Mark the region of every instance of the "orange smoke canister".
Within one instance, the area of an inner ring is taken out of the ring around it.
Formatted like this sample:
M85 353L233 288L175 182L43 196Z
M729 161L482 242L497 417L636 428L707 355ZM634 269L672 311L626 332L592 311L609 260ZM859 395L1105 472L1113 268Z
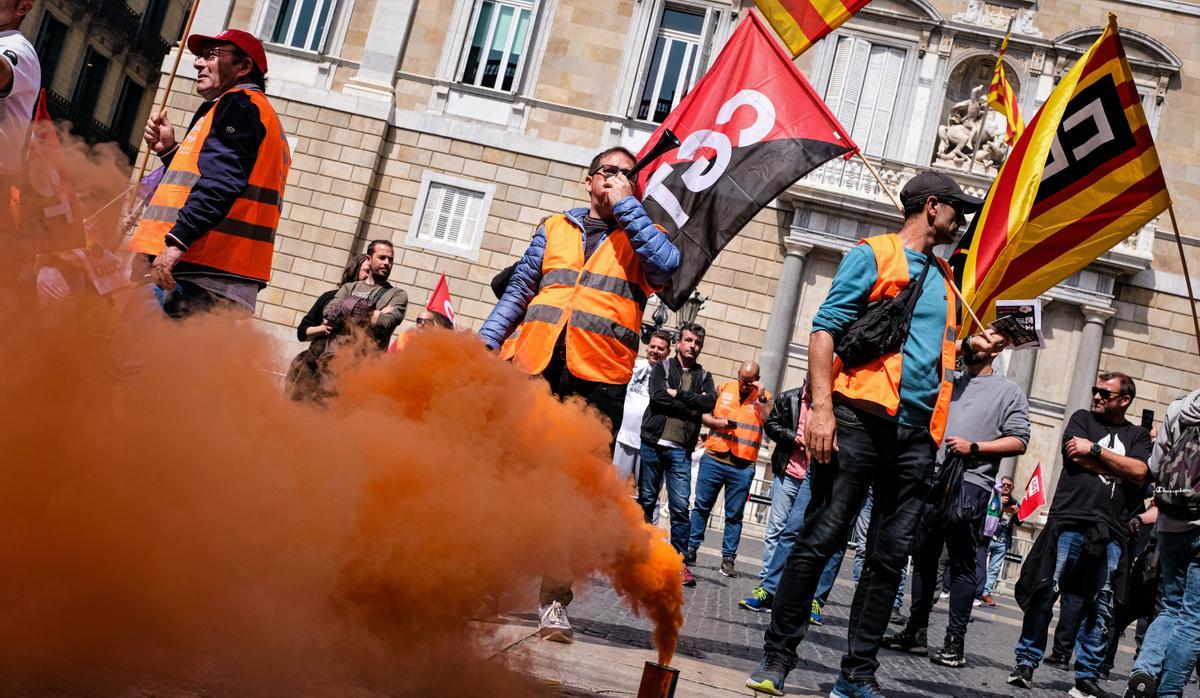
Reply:
M636 698L674 698L678 680L679 670L656 662L646 661L639 688Z

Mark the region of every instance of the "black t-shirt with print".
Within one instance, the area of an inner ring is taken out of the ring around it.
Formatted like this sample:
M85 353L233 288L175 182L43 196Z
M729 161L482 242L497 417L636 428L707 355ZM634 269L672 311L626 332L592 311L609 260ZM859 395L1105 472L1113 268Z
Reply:
M1129 512L1136 507L1144 487L1091 472L1064 456L1063 464L1049 514L1049 518L1079 521L1106 521L1118 529L1122 528ZM1108 424L1099 420L1090 410L1079 410L1072 415L1063 434L1063 447L1073 437L1080 436L1118 454L1148 462L1152 449L1152 443L1148 431L1127 421L1120 424Z

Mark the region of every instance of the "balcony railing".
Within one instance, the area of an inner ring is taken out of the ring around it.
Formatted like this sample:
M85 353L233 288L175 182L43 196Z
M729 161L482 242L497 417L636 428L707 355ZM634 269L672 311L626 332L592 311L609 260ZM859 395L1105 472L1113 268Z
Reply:
M162 27L145 23L142 14L129 7L124 0L82 0L82 4L89 10L96 21L118 35L131 50L142 55L150 62L156 64L169 52L171 44L161 36Z
M854 196L891 207L891 200L859 158L855 157L849 160L837 159L828 162L809 173L792 187L793 193L800 194L822 193ZM1125 267L1138 268L1152 260L1156 224L1152 221L1118 244L1102 258ZM868 157L887 187L897 196L909 179L927 168L920 168L908 163ZM990 179L956 172L945 171L956 180L967 194L982 198L987 196Z
M47 108L52 118L57 121L68 121L71 125L70 132L91 144L106 142L112 142L122 150L132 163L137 155L137 148L126 142L122 142L118 136L114 134L111 127L102 123L66 98L51 90L47 90Z

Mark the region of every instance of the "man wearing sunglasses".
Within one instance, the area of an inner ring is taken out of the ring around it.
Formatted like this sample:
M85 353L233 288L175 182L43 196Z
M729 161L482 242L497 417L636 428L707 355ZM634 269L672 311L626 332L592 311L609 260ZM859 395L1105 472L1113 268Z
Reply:
M956 354L970 352L994 355L1004 347L1004 338L989 330L958 341L955 297L945 262L931 257L934 246L953 242L967 212L977 211L983 201L967 194L947 174L931 171L914 176L900 192L906 216L898 233L869 237L849 250L840 264L828 294L814 318L808 353L811 408L805 422L806 450L809 457L812 497L803 529L787 558L772 607L772 622L764 637L764 655L746 685L764 694L783 695L783 684L798 660L797 649L808 629L815 593L826 564L845 543L869 491L874 493L863 571L852 603L841 672L830 695L834 698L884 698L876 677L880 642L889 620L926 495L932 484L936 452L946 431ZM842 358L835 359L835 347L857 328L873 303L896 297L905 287L915 291L908 332L898 348L878 346L874 357L848 367Z
M583 182L590 199L586 205L544 218L511 275L501 297L478 333L489 349L501 349L501 357L526 374L543 377L557 397L579 396L605 416L613 440L622 422L626 391L638 353L641 322L648 296L662 288L679 266L680 254L663 229L650 221L625 173L636 163L633 155L623 147L606 148L592 159ZM543 580L540 602L540 634L551 641L572 642L573 634L564 608L573 599L569 580Z
M196 91L206 100L194 114L186 136L179 141L165 109L149 118L143 139L166 167L130 243L140 262L134 266L134 282L148 277L157 287L164 312L176 319L219 306L254 312L257 293L269 282L275 232L278 225L291 154L281 123L264 93L267 58L261 41L244 31L228 29L214 36L189 35L186 46L196 57L192 65L197 70Z
M1062 436L1063 463L1046 523L1023 564L1015 595L1025 613L1020 637L1015 649L1017 665L1007 680L1009 684L1031 689L1033 673L1043 658L1054 603L1061 593L1068 592L1081 596L1086 613L1076 637L1075 687L1069 693L1075 698L1091 698L1110 695L1102 690L1096 676L1107 651L1107 634L1113 614L1113 576L1128 538L1125 523L1142 499L1153 445L1148 431L1124 418L1137 393L1133 380L1120 372L1101 373L1092 390L1092 409L1076 411L1070 418Z

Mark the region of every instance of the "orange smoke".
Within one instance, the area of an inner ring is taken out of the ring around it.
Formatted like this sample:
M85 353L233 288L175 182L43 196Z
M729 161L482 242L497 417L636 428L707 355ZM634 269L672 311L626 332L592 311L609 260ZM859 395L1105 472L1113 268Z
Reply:
M543 383L520 375L464 333L419 332L402 351L345 371L337 398L324 409L285 400L272 373L279 370L279 349L249 322L218 315L180 323L158 320L130 329L108 301L82 294L69 305L32 309L6 278L0 288L7 340L0 346L0 433L5 466L0 472L0 600L7 616L0 626L0 681L25 693L64 693L63 684L102 693L153 685L231 693L320 695L429 694L447 681L464 688L449 694L530 696L530 685L486 658L474 619L533 609L540 577L574 578L579 592L590 574L603 571L636 612L653 619L660 662L669 662L683 621L678 557L659 533L644 524L625 483L617 481L606 453L607 431L579 405L556 402Z

